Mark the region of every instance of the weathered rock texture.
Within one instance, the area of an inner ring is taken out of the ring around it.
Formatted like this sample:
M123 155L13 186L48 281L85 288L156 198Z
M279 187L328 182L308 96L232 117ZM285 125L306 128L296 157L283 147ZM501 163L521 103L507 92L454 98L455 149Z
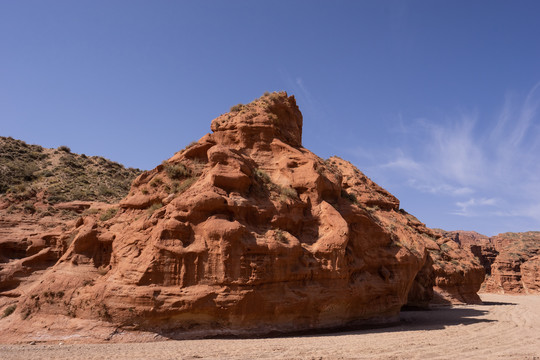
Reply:
M481 291L490 292L518 294L530 294L539 292L538 273L538 256L540 252L540 232L535 231L520 233L504 233L490 238L486 236L470 231L460 231L442 232L444 237L460 244L462 248L467 250L477 258L485 269L487 276L485 281L482 285Z
M491 268L491 275L486 281L484 290L488 292L511 293L523 293L527 294L538 293L540 289L538 270L540 250L540 232L535 231L520 233L505 233L495 236L490 239L499 254L495 259Z
M66 251L73 238L72 231L76 225L82 223L82 219L77 219L77 212L81 213L85 210L90 209L95 213L105 213L112 205L102 203L82 202L61 203L52 207L56 213L45 216L19 211L0 211L0 308L16 303L18 298L27 293L36 280L40 280L45 270L54 265Z
M56 236L49 246L58 261L11 299L17 310L0 322L0 333L31 331L33 326L50 327L62 320L63 328L79 326L68 318L84 321L101 321L118 327L111 336L130 330L148 330L173 338L230 334L249 335L339 327L364 323L394 320L403 305L427 306L433 297L433 285L439 302L477 302L473 294L483 267L400 208L396 198L374 183L351 164L337 157L324 160L302 147L302 117L294 98L282 93L272 93L246 105L239 105L212 121L210 133L152 170L143 173L133 181L130 192L120 203L98 213L89 211ZM82 204L57 204L71 211L83 211ZM9 245L16 254L19 245Z
M491 242L490 238L486 236L473 231L446 231L438 229L438 231L444 239L451 240L459 245L463 249L470 252L479 260L481 265L484 267L486 275L491 275L491 267L498 253L494 246Z
M446 303L446 302L457 303L481 303L480 297L477 294L484 280L486 272L479 259L470 251L471 247L466 241L461 242L455 241L461 239L466 240L466 236L461 236L454 237L453 233L445 232L440 230L436 232L441 236L437 240L440 249L431 250L431 255L434 261L433 267L435 274L435 286L434 291L436 295L433 302Z
M58 262L41 276L41 281L21 296L15 315L25 324L33 323L30 319L48 315L104 320L126 329L146 329L177 337L223 334L252 334L326 328L393 319L407 302L411 286L429 286L429 280L415 281L421 269L427 270L428 248L437 249L434 233L400 209L398 200L371 181L349 163L337 158L323 160L301 146L302 116L293 98L283 93L267 94L249 105L239 106L212 121L212 132L152 170L142 174L134 181L129 195L120 202L120 211L106 222L90 215L78 222L73 241ZM9 326L21 326L12 321Z
M126 169L120 165L100 157L90 157L71 153L69 148L47 149L37 145L29 145L22 141L10 138L0 137L0 311L0 317L9 313L42 277L46 270L55 264L67 250L74 237L72 231L78 223L82 223L81 214L93 214L100 218L110 217L115 211L115 205L94 201L72 201L78 199L117 202L127 194L131 182L140 171L135 169Z

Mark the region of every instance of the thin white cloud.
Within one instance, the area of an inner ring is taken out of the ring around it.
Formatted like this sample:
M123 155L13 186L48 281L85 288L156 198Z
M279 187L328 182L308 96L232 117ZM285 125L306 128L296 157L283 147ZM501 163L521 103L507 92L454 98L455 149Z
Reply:
M425 193L456 197L454 214L465 216L503 216L507 217L520 216L537 220L540 227L540 131L540 83L538 83L521 99L515 95L507 95L498 114L491 116L474 111L446 118L406 120L400 114L396 119L394 128L398 128L404 143L382 154L358 151L358 154L371 155L374 165L370 171L395 183L399 181L405 185Z
M419 171L420 171L422 167L423 166L418 163L412 159L407 157L402 154L399 157L391 161L384 164L380 165L381 168L398 169L404 170L408 172Z
M452 213L456 215L467 216L478 216L480 208L491 207L495 206L497 204L497 200L494 198L470 198L469 200L462 202L456 202L456 204L459 209Z

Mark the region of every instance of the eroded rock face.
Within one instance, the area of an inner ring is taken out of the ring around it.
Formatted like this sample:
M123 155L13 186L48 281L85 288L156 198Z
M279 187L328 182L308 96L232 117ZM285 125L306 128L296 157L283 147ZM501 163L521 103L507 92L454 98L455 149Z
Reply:
M73 238L72 230L77 223L82 224L82 220L73 209L87 209L91 207L95 210L111 207L110 204L85 202L83 207L81 202L59 204L54 208L58 212L43 216L38 214L15 210L11 211L0 211L0 309L16 304L34 286L36 281L40 281L42 276L47 269L55 265L68 248L69 244ZM64 214L58 210L71 209Z
M491 274L491 267L498 253L489 237L486 236L473 231L445 231L441 230L440 232L443 237L457 243L461 248L470 252L479 260L485 271L488 276Z
M46 314L105 320L127 329L146 329L177 337L228 334L247 335L325 328L392 319L407 302L409 292L419 272L429 260L427 246L438 247L430 230L400 209L398 200L366 177L349 163L337 158L324 161L301 146L302 117L293 98L283 93L273 93L219 117L211 123L212 132L151 171L145 172L134 181L130 193L120 204L121 210L111 219L102 221L91 215L78 222L73 241L58 263L42 276L42 282L30 289L17 308L22 318L30 319Z
M540 256L535 256L522 264L521 267L522 278L521 279L525 293L530 294L536 294L540 293Z
M538 257L540 254L540 232L534 231L521 233L505 233L492 237L491 240L499 254L494 261L491 268L491 275L485 283L484 290L488 292L533 294L539 292L538 281Z
M454 232L437 231L440 236L437 240L439 246L439 250L435 249L431 251L431 255L434 261L435 284L434 291L436 295L434 299L434 303L481 303L481 299L477 294L485 278L485 270L480 261L470 250L470 246L465 240L467 236L455 236ZM456 239L463 239L460 243Z
M480 262L486 271L486 278L480 291L516 294L525 293L538 293L536 268L538 255L540 251L540 232L504 233L490 238L486 236L470 231L454 231L450 232L443 232L444 237L453 241L478 258Z

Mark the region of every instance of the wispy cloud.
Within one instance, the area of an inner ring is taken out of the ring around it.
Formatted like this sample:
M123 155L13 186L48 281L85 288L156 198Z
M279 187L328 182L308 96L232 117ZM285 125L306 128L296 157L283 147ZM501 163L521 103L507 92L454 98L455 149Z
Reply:
M421 192L454 197L455 210L451 214L466 216L521 216L536 219L540 224L540 84L539 82L522 99L515 95L507 95L498 113L493 116L473 111L442 118L424 118L405 121L401 115L397 116L394 127L400 134L401 143L394 148L382 153L370 152L360 149L353 150L356 155L371 156L373 166L370 171L388 179L392 179Z
M496 205L497 201L495 198L470 198L469 200L461 202L455 202L459 209L452 214L467 216L475 216L479 214L477 210L488 207L492 207Z

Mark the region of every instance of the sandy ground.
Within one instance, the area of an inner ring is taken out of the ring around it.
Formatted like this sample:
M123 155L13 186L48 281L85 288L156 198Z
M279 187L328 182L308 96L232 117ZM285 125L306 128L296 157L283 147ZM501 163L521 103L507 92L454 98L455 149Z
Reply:
M352 331L308 336L256 339L189 340L131 344L72 344L0 345L0 359L116 359L244 359L535 359L540 360L540 296L518 296L482 294L483 305L449 307L426 311L402 312L400 325L381 329Z

